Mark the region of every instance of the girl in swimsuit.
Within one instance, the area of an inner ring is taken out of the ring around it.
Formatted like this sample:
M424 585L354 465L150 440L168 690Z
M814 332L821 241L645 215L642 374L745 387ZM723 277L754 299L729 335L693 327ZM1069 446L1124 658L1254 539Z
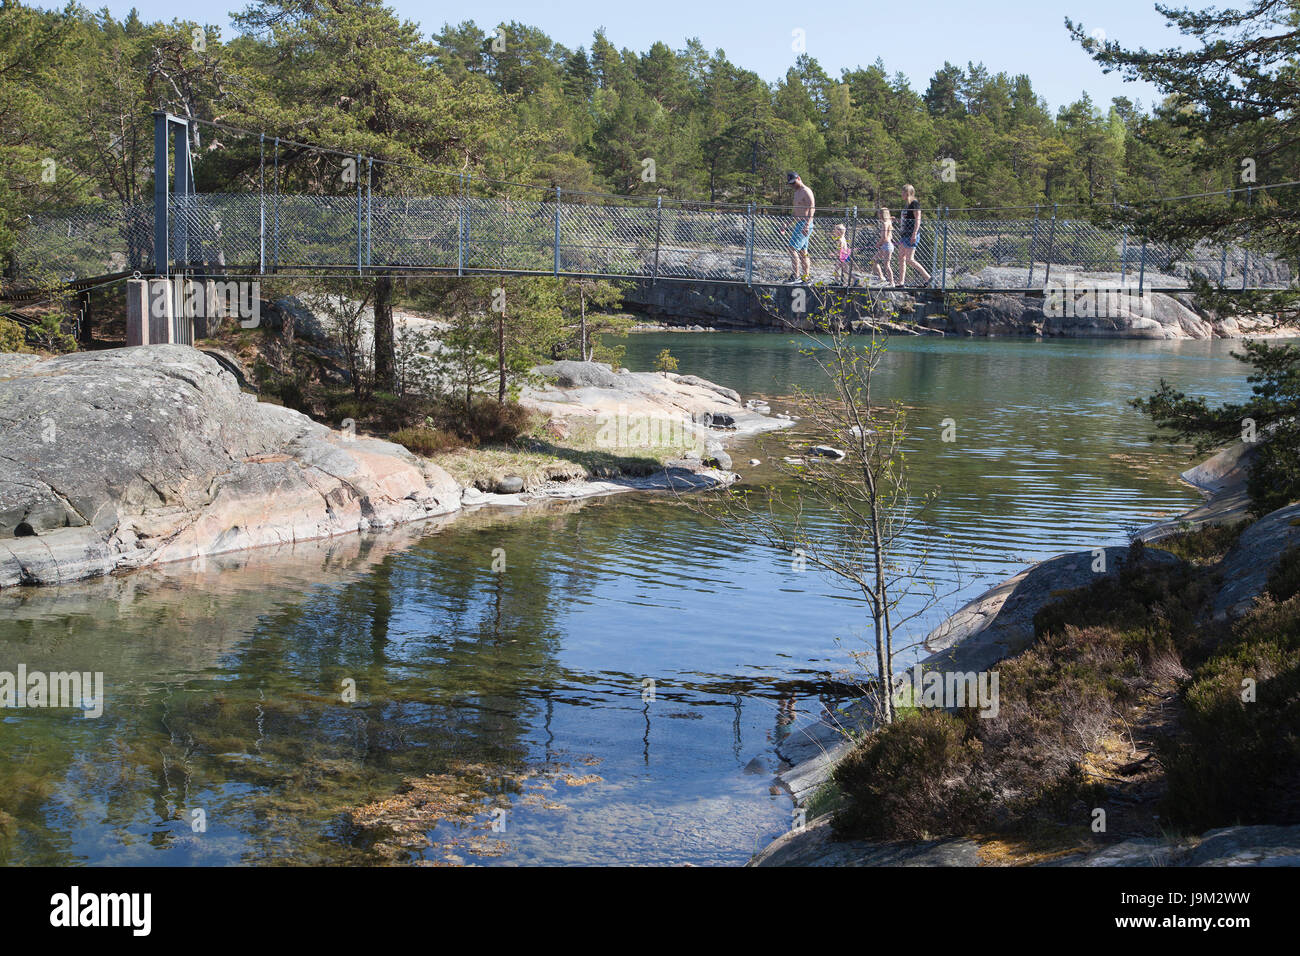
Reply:
M880 239L874 264L876 276L885 283L885 276L882 272L882 263L888 274L887 288L895 285L895 278L891 263L891 257L894 250L892 217L888 208L881 206L879 213L881 225Z
M850 258L852 254L852 250L849 246L846 239L846 227L842 224L837 224L833 230L833 238L837 255L837 260L835 264L835 271L836 279L846 285L848 284L850 272Z

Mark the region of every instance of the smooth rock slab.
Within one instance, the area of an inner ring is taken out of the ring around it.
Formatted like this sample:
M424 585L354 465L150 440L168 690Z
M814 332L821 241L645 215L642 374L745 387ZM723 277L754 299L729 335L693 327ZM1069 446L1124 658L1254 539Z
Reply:
M1244 531L1233 548L1223 560L1218 569L1224 583L1214 600L1212 614L1215 619L1234 618L1250 609L1256 596L1264 591L1269 576L1276 567L1283 552L1300 544L1300 504L1293 504L1277 510L1261 518Z
M191 347L168 345L73 354L31 362L0 362L14 374L0 380L0 586L65 582L148 565L392 526L454 511L460 507L460 488L447 473L396 444L340 434L297 412L259 401L241 391L234 377L214 359Z
M791 866L842 867L909 866L974 866L978 865L977 844L970 840L958 839L873 844L859 840L835 841L828 820L823 817L810 822L800 830L789 832L771 843L749 865L763 867Z
M1092 551L1074 552L1041 562L1000 583L972 600L927 635L923 644L933 653L922 662L929 669L980 671L1027 648L1034 640L1033 620L1038 611L1057 598L1060 592L1089 585L1100 578L1116 574L1128 560L1129 549L1125 545L1104 548L1105 571L1092 571L1097 555ZM1144 561L1176 565L1181 560L1166 551L1144 550Z

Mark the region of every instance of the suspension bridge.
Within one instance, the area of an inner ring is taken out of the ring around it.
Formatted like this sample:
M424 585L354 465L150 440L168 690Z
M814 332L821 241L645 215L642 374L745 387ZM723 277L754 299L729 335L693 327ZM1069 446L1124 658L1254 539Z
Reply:
M788 241L794 214L790 208L598 194L476 180L471 175L443 173L446 187L401 196L374 189L376 160L243 131L258 138L259 160L256 191L196 192L189 119L155 113L155 194L152 202L108 204L31 216L7 269L10 289L36 288L35 276L51 277L73 288L127 277L312 275L549 276L772 286L787 283L792 270ZM946 291L1040 293L1057 275L1097 273L1144 291L1182 291L1195 273L1232 290L1282 289L1295 283L1295 266L1240 243L1201 242L1189 247L1150 240L1127 227L1061 214L1059 207L1031 207L1019 218L994 218L991 209L924 209L916 259L934 278L931 288ZM874 209L817 208L810 247L814 280L833 285L882 285L872 266L881 229ZM352 175L338 195L295 194L281 191L282 154L288 146L333 155ZM832 229L842 224L853 252L848 276L836 275ZM492 186L509 186L508 194L491 194Z

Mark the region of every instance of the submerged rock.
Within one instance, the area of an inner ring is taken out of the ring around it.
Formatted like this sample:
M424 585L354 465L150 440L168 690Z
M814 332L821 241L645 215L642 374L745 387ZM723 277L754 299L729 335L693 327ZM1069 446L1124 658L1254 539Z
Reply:
M816 457L825 458L837 461L844 460L847 456L845 451L826 445L813 445L809 447L807 454L812 457Z
M506 476L498 481L495 486L495 492L498 494L518 494L524 490L525 483L523 478L518 476Z

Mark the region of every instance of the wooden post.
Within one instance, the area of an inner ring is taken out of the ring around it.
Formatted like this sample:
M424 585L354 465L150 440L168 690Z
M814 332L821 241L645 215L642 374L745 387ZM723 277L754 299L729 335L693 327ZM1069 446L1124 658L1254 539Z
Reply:
M167 344L172 341L173 329L172 325L173 309L173 286L170 280L161 278L150 280L146 304L146 310L148 334L144 344Z
M126 282L126 343L127 347L147 345L150 341L149 334L150 295L148 279L131 279Z
M184 274L172 278L172 295L173 307L169 325L169 333L167 341L174 344L193 345L194 333L195 304L190 293L192 288L203 289L195 281Z

